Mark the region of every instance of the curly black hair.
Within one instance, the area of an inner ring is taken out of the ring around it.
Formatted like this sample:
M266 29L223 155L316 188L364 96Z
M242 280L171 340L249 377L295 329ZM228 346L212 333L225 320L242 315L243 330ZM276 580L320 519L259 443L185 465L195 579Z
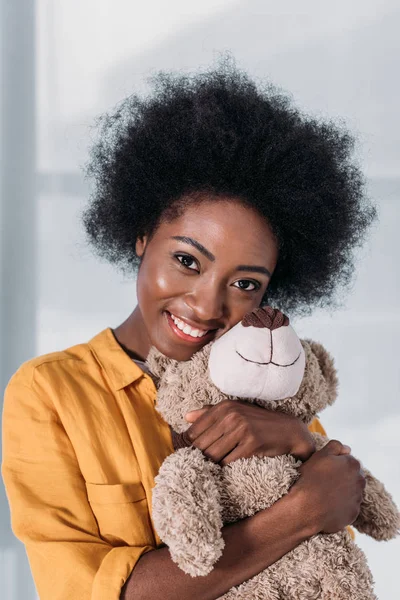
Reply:
M82 216L87 235L98 255L133 272L140 262L135 252L136 239L146 234L151 236L161 221L178 215L188 201L197 202L203 193L219 197L233 197L256 208L269 222L279 244L279 258L264 300L291 314L308 314L313 307L338 307L337 290L347 288L352 279L354 267L354 248L362 243L368 228L376 217L376 209L366 194L365 180L353 156L355 140L343 125L307 116L294 107L289 96L268 82L256 83L238 67L228 51L209 71L190 74L160 71L146 80L152 85L152 92L143 99L134 94L123 101L113 114L107 114L99 119L100 137L92 148L86 172L96 183L88 205Z

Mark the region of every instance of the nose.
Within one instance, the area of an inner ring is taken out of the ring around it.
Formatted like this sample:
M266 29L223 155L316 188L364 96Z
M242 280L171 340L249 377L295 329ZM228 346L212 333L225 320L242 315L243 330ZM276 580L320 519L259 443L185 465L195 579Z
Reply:
M271 331L283 326L288 326L290 322L288 317L278 309L276 309L270 306L266 306L262 307L259 307L246 314L242 320L242 325L245 327L253 326L259 328L269 328Z
M186 296L185 301L187 305L192 311L194 320L210 325L210 328L217 328L220 324L221 319L224 317L226 310L224 294L217 282L213 281L207 283L203 280L202 282L199 281Z

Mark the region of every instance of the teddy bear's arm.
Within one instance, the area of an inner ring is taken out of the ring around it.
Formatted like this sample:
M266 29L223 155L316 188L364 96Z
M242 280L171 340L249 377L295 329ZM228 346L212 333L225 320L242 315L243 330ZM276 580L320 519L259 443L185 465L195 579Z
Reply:
M383 484L371 474L368 470L363 467L364 474L366 479L366 485L361 506L359 515L353 525L357 530L370 536L379 541L394 539L400 532L400 513L390 494L385 488Z
M215 563L221 556L225 543L221 533L222 525L219 483L220 467L207 459L198 448L189 447L180 449L165 459L155 479L152 501L153 519L158 535L169 548L172 560L186 573L192 576L206 575L211 572Z

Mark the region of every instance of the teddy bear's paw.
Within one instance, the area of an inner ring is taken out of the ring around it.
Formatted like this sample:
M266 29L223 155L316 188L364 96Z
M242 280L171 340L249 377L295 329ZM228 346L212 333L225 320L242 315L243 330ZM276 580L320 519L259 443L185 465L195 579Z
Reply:
M159 537L169 547L172 559L187 573L193 576L208 574L222 553L224 542L221 532L222 526L219 481L221 467L206 459L198 448L189 447L177 451L165 459L155 479L156 485L153 491L152 506L153 510L152 517Z
M364 490L363 499L360 509L359 515L353 525L357 530L370 536L379 541L394 539L400 532L400 514L390 494L385 488L383 484L378 480L367 470L363 468L366 481L366 486Z
M223 519L225 523L251 516L263 509L268 508L284 495L298 477L298 467L302 464L290 455L283 455L275 457L258 457L242 458L232 462L222 468L221 497L223 508Z
M202 537L198 538L192 537L187 538L183 537L180 541L180 545L176 544L172 547L170 545L169 549L172 560L186 573L194 577L208 575L213 569L215 564L222 555L225 544L221 534L218 539L210 543Z

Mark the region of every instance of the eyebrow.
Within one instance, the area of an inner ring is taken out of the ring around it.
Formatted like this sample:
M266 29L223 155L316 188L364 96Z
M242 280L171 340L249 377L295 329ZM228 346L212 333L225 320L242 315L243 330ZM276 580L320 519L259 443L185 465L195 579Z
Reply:
M238 265L240 266L236 267L236 271L243 271L254 272L264 274L268 276L270 278L272 277L271 272L266 268L261 266L243 265Z
M176 239L175 240L181 241L194 247L211 261L215 262L215 256L201 244L201 243L194 239L189 237L183 236L172 236L171 240L172 239Z
M215 256L201 244L201 243L194 239L186 236L173 236L170 238L176 240L181 241L194 247L198 250L211 261L215 262ZM254 272L267 275L270 279L272 277L271 272L266 268L261 266L251 265L238 265L235 270L240 271Z

